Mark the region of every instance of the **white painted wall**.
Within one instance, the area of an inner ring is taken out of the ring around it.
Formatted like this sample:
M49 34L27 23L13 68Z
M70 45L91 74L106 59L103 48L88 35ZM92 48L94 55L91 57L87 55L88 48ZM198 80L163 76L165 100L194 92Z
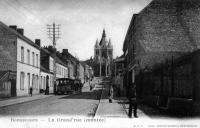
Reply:
M34 86L32 85L33 73L36 76L38 76L38 80L36 80L38 86L35 88L33 88L33 94L39 93L39 87L40 69L40 50L27 43L19 38L17 38L17 82L16 80L17 86L17 96L29 95L28 94L29 90L28 83L28 75L26 74L30 73L30 86ZM20 88L20 72L24 72L25 76L24 83L24 88L22 91ZM24 62L21 62L21 46L25 47L24 48ZM27 54L28 56L27 52L28 48L30 51L30 64L28 64L28 59ZM35 58L35 62L33 66L32 52L34 52ZM36 54L38 54L38 66L36 63Z
M56 78L68 78L68 68L58 63L56 63Z
M49 66L50 72L53 72L54 68L54 60L50 55L49 60Z
M49 93L53 93L54 87L53 82L54 84L53 79L53 74L49 73L48 73L41 71L41 77L39 77L43 79L40 79L41 85L42 88L40 88L45 90L46 88L46 77L49 76L49 82L48 80L49 84L48 83L49 87Z

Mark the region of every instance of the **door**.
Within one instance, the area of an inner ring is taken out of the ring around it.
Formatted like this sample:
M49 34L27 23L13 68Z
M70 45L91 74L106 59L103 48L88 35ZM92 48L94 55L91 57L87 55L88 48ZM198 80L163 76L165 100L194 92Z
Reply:
M16 80L11 80L11 95L12 97L16 96Z

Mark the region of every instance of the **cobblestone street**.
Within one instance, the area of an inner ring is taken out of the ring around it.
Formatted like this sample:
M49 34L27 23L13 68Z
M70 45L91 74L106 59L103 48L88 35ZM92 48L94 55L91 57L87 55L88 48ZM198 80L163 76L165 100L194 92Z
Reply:
M3 107L1 107L0 111L0 115L8 116L13 115L29 115L27 116L34 115L70 115L77 116L75 115L82 116L94 116L97 107L99 102L99 100L101 93L101 88L100 84L99 86L95 85L97 86L91 91L89 90L89 86L88 86L84 88L82 93L69 95L61 95L53 96L42 99L31 101L26 102L18 104L11 105Z

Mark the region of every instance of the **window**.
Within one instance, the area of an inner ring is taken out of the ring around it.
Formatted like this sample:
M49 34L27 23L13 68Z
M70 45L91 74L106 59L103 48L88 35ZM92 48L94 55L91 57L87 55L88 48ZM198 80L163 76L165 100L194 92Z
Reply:
M24 72L20 72L20 90L24 90L24 80L25 76Z
M35 63L35 55L33 51L32 53L32 64L34 67Z
M44 89L42 87L42 75L40 78L40 89Z
M51 80L50 78L50 86L53 87L53 83L52 80L53 82L53 77L51 76L50 75Z
M36 89L38 89L39 85L38 82L39 84L39 78L37 74L36 76L36 80L35 78L36 85Z
M35 89L35 76L36 75L32 74L32 88Z
M30 50L28 48L27 53L27 63L30 64Z
M27 77L28 81L27 79L28 85L27 83L28 87L29 90L30 86L30 72L29 74L28 72Z
M36 66L39 67L38 62L38 54L36 54Z
M21 62L25 63L24 62L24 47L21 47Z
M43 81L43 89L46 89L46 78L44 76Z

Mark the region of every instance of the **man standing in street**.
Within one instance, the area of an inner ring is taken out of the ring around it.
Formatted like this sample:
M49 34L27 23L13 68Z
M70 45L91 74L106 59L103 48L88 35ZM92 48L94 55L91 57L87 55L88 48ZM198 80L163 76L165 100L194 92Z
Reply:
M132 115L132 108L133 106L131 105L134 105L134 117L137 118L138 118L137 113L137 107L136 92L136 85L134 82L130 87L129 95L128 99L129 97L129 116L131 119Z
M112 103L113 96L114 94L113 85L110 85L109 92L108 97L109 95L109 103Z

